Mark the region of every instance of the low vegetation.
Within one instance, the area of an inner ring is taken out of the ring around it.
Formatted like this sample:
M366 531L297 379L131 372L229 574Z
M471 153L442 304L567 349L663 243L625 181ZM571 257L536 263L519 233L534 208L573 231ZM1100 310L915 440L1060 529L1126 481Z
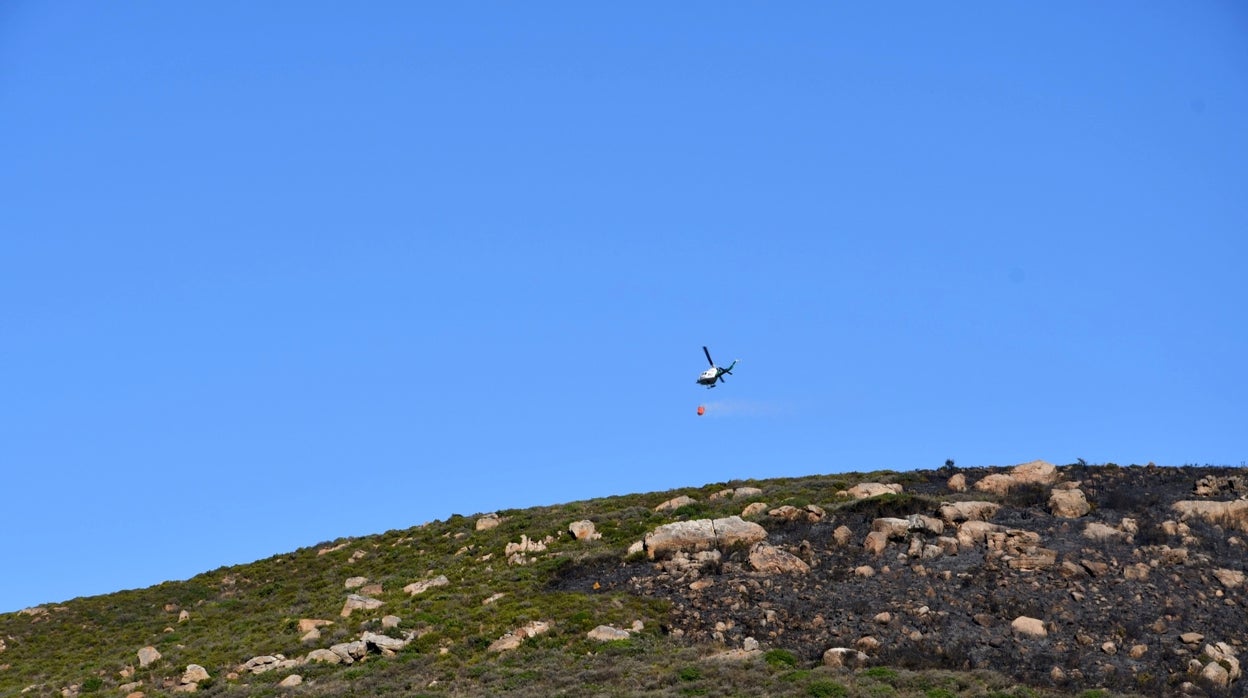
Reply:
M716 483L673 491L603 498L561 505L499 511L497 527L478 530L476 514L370 536L326 542L248 564L220 568L184 581L53 604L0 616L0 696L124 695L123 688L150 696L172 694L188 664L204 666L211 678L196 685L203 696L556 696L1035 696L1064 695L990 671L872 666L850 670L825 667L814 652L796 652L758 637L764 651L729 661L713 657L729 648L673 634L671 600L596 587L591 570L648 564L639 556L627 557L627 548L657 526L677 520L733 516L753 501L823 508L834 516L899 517L932 511L943 500L960 498L942 487L954 468L951 461L939 471L869 473ZM298 659L312 650L354 640L366 630L412 640L392 656L373 655L351 666L308 663L295 669L254 675L238 671L243 662L264 654ZM383 602L380 609L340 616L352 577L365 577L369 596ZM860 482L899 482L907 491L850 503L836 493ZM507 652L490 650L497 639L535 621L551 627ZM545 550L524 554L524 565L509 560L505 549L522 538L544 542ZM600 625L635 630L625 639L597 642L586 635ZM567 533L570 521L591 520L600 538L582 541ZM404 592L404 586L441 575L450 582L415 595ZM329 619L318 640L304 640L301 619ZM1148 503L1152 492L1115 493L1109 505ZM1044 494L1027 489L999 499L1032 507ZM746 487L761 488L764 496L711 498L718 491ZM656 506L681 494L697 501L668 511L655 511ZM141 668L137 651L150 645L160 653L158 661ZM295 689L278 685L294 671L304 679ZM394 627L382 627L382 616L393 616Z

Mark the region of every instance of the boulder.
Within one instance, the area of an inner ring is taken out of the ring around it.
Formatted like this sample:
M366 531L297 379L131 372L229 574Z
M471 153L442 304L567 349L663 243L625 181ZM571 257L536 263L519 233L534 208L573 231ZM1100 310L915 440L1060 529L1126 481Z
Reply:
M1210 684L1219 689L1224 691L1228 689L1231 681L1229 671L1217 662L1210 662L1203 667L1200 673L1201 677Z
M1235 650L1225 642L1219 642L1215 644L1208 644L1204 646L1203 654L1208 657L1214 662L1220 664L1227 670L1229 681L1234 681L1242 677L1242 669Z
M285 658L281 655L260 655L252 658L236 668L239 673L249 673L257 675L267 672L279 667Z
M804 518L804 514L801 509L791 505L784 505L767 511L769 517L785 521L796 521L800 518Z
M518 542L509 543L505 546L504 553L508 555L515 553L543 552L547 550L547 540L530 539L526 534L522 534Z
M1202 501L1188 500L1175 502L1171 507L1180 514L1180 519L1185 521L1193 517L1199 518L1211 523L1219 524L1226 528L1236 528L1241 531L1248 532L1248 500L1240 500L1231 501Z
M423 593L433 588L447 585L450 583L448 578L444 575L439 575L431 579L409 584L403 588L404 593L414 596Z
M1050 485L1057 481L1059 476L1056 467L1052 464L1042 460L1037 460L1015 466L1011 471L1011 475L1018 484L1029 484Z
M957 523L965 521L985 521L992 518L1000 510L1000 505L994 502L980 501L961 501L941 504L940 513L942 519L950 523Z
M333 624L333 622L328 620L314 619L300 619L298 622L298 629L300 633L306 633Z
M1219 568L1214 570L1213 574L1223 586L1233 589L1243 585L1245 581L1246 576L1244 571Z
M351 642L341 643L333 645L329 649L341 659L342 663L351 664L365 657L367 653L367 645L363 641L357 640Z
M902 484L893 483L889 484L877 483L872 482L870 483L860 483L851 487L846 491L849 496L856 499L872 497L888 494L900 494L903 490Z
M883 553L887 546L888 542L888 534L877 531L871 531L865 538L863 546L866 552L878 555Z
M343 657L337 653L329 649L317 649L308 653L305 662L314 662L321 663L338 664L343 662Z
M768 532L761 526L752 522L747 522L737 516L718 519L704 519L672 523L659 526L644 537L644 548L648 556L653 559L679 552L691 552L728 547L737 544L751 545L765 539Z
M539 635L549 631L550 627L549 623L538 621L533 621L520 628L506 634L492 643L487 649L492 652L503 652L517 649L525 639Z
M1004 495L1014 486L1016 481L1010 474L989 474L974 484L974 489L978 491L999 495Z
M727 498L738 499L761 495L763 490L755 487L739 487L734 489L726 489L715 493L709 496L709 500L715 500Z
M1049 508L1054 516L1062 518L1078 518L1090 513L1091 507L1084 494L1080 489L1055 490L1051 494L1049 501Z
M956 539L959 547L969 549L978 544L985 543L989 535L1000 532L1004 532L1006 528L1000 525L978 520L969 520L959 525L956 534Z
M945 525L943 520L933 517L921 514L913 514L908 516L906 520L910 531L928 535L940 536L944 533Z
M1012 629L1019 634L1034 637L1044 637L1048 634L1043 621L1038 619L1025 616L1018 616L1011 624Z
M826 515L826 511L815 505L807 505L801 508L790 505L785 505L771 510L767 513L773 518L788 521L806 521L812 523L817 523L823 519Z
M1117 528L1100 522L1090 522L1084 527L1083 536L1095 541L1102 541L1126 538L1126 534Z
M767 511L769 507L766 503L760 502L755 502L746 506L743 510L740 516L743 517L749 517L758 515Z
M289 688L298 686L303 683L303 679L301 675L297 674L291 674L278 683L278 687Z
M369 632L364 632L360 639L365 644L367 648L376 648L377 650L384 651L396 652L404 648L408 644L407 640L399 639L380 634Z
M842 647L827 649L823 655L823 664L828 667L837 668L855 669L864 666L869 659L868 655L855 649Z
M947 487L953 492L959 493L966 492L968 488L967 480L964 474L960 473L953 474L947 482Z
M577 540L586 541L597 540L601 538L601 534L596 531L594 523L589 520L581 520L569 524L569 531Z
M872 523L872 531L884 534L888 539L895 540L905 539L909 531L909 524L907 520L899 518L884 517L875 519Z
M361 587L368 583L368 577L356 576L347 579L344 584L346 589L356 589Z
M660 504L653 508L655 512L663 512L672 511L686 505L695 504L697 500L685 495L681 495Z
M146 668L161 658L161 653L151 646L147 646L138 650L138 656L140 668Z
M383 602L373 598L356 594L352 594L347 597L340 615L344 618L349 617L356 609L369 610L373 610L382 606Z
M179 686L175 688L175 691L188 691L193 692L198 688L198 684L211 678L209 674L205 668L196 664L189 664L179 680Z
M628 639L631 635L629 631L620 629L605 625L600 625L587 633L588 639L601 642L624 640Z
M475 524L475 530L480 531L489 530L495 528L500 524L501 520L497 513L490 513L478 518Z
M796 556L768 544L760 542L754 545L750 552L749 559L751 565L756 571L766 574L809 573L810 569L808 564Z
M842 525L833 530L832 538L836 545L842 547L847 545L853 540L853 532L848 526Z

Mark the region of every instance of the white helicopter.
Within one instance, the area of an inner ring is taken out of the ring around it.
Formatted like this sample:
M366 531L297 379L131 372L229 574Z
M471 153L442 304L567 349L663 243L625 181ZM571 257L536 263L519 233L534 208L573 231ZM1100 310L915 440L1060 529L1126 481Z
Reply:
M714 388L718 382L724 381L723 374L732 374L732 369L739 360L735 359L728 367L720 367L715 365L709 353L709 350L704 345L703 350L711 367L700 374L696 381L699 384L704 385L708 388Z

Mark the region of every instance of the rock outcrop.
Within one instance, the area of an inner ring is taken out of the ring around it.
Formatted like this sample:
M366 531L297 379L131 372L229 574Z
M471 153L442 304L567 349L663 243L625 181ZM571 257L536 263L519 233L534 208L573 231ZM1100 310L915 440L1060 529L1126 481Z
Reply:
M650 559L660 558L676 552L691 552L727 548L738 544L751 545L767 538L767 530L758 524L744 521L738 515L726 518L685 521L661 525L644 537L644 548Z

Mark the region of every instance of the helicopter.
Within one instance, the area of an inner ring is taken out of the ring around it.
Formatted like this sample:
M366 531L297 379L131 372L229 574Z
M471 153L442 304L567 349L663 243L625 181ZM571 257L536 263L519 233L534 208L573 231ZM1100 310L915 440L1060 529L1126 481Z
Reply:
M711 368L701 373L696 381L699 384L704 385L708 388L714 388L718 382L724 382L723 375L732 373L732 369L739 360L734 359L732 363L726 367L720 367L715 365L709 353L709 350L704 345L703 349Z

